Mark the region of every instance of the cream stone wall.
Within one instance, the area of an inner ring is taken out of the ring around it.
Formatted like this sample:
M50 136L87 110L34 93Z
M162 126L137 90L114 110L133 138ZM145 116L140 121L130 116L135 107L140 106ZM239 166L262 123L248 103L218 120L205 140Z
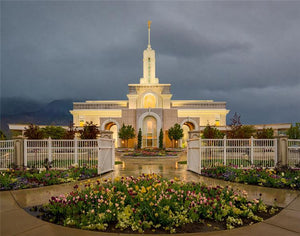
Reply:
M100 122L100 118L107 117L117 117L121 118L122 116L122 110L120 109L109 109L105 110L73 110L69 112L73 115L73 122L75 126L80 126L80 120L84 120L84 123L92 121L94 124L101 125Z
M167 130L173 126L174 126L175 123L178 123L177 110L175 109L164 109L163 112L163 130Z
M208 110L202 109L178 109L178 117L198 117L199 119L199 126L206 126L207 124L214 125L216 124L216 120L219 120L220 124L218 125L223 126L227 125L226 124L226 115L228 114L229 110L221 109L206 109Z
M188 117L180 117L182 118L178 118L178 123L181 124L185 121L186 122L190 122L194 124L195 122L196 126L195 129L199 128L200 118L198 117L192 117L194 118Z
M132 125L136 130L136 110L134 109L123 109L122 112L122 122L121 126L123 123L127 125Z
M166 87L170 87L170 84L165 84L149 85L133 84L129 84L130 89L132 89L136 92L128 94L127 95L129 102L129 108L131 109L144 108L144 98L147 94L151 94L155 96L156 100L156 108L162 108L169 109L170 107L172 94L168 93L164 93L164 91Z

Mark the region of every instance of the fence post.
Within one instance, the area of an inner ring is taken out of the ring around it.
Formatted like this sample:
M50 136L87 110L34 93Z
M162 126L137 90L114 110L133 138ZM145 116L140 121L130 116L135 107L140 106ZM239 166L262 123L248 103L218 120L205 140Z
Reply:
M278 162L278 145L276 137L274 140L273 138L274 153L275 157L274 155L274 166L275 168Z
M52 160L52 140L50 136L48 139L48 161L51 162Z
M288 165L287 155L288 151L288 137L284 135L281 135L276 137L277 139L277 152L278 158L277 158L279 165L283 166Z
M189 170L190 156L189 158L190 153L190 149L189 151L190 145L190 140L187 140L187 170Z
M202 148L201 147L202 141L200 136L199 141L199 172L198 170L199 174L201 174L202 166Z
M251 138L251 148L250 152L251 158L251 165L253 165L254 161L254 139L252 135Z
M101 154L101 144L100 140L101 141L99 137L97 140L97 144L98 148L97 146L98 153L97 158L98 156L97 168L97 172L99 176L101 173L101 165L100 167L101 160L100 162Z
M15 151L14 156L15 154L14 159L16 161L14 161L17 166L20 167L24 166L24 157L23 159L24 153L23 140L21 139L17 139L16 141L15 139L14 146Z
M24 139L24 167L27 167L27 139Z
M115 141L113 138L111 143L112 147L111 149L112 155L112 170L114 170L115 162Z
M74 140L74 161L75 163L74 162L75 165L78 164L78 139L75 135Z
M223 145L224 149L223 147L224 151L224 165L226 166L227 152L227 142L226 144L227 141L226 136L225 134L223 141Z

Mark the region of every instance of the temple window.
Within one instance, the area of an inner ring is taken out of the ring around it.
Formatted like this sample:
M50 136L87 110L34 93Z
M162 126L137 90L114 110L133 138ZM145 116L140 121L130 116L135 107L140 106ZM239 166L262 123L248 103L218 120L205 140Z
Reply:
M144 97L144 103L143 101L144 108L155 108L156 106L156 97L152 94L146 94Z

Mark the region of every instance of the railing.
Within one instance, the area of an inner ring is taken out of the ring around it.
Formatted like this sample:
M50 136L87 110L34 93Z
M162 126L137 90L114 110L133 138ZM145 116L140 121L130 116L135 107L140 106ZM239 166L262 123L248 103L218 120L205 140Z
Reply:
M15 145L15 141L13 140L1 140L0 143L0 169L5 169L10 168L12 164L14 161L15 151L14 147Z
M288 139L287 158L287 162L289 166L295 167L297 165L299 167L298 165L300 165L300 139L296 140L297 139Z
M108 104L98 103L73 103L73 108L74 110L79 109L118 109L127 108L128 106L128 104L123 104L125 105L120 104L106 103Z
M189 103L177 104L176 102L172 102L174 103L171 103L171 108L191 109L226 109L226 102L217 102L199 103Z
M241 168L244 167L249 167L254 165L258 166L269 167L274 167L277 163L277 139L253 139L255 138L247 139L203 139L198 139L188 140L188 154L187 159L188 169L195 172L200 173L202 168L207 168L217 166L222 164L227 165L233 165Z
M73 140L53 140L50 138L45 140L24 140L24 166L31 167L39 168L43 168L47 163L51 163L52 168L67 168L73 165L77 164L80 166L88 165L91 166L97 166L99 174L104 173L110 171L114 169L114 141L111 139L102 139L104 138L89 140L80 140L76 138Z

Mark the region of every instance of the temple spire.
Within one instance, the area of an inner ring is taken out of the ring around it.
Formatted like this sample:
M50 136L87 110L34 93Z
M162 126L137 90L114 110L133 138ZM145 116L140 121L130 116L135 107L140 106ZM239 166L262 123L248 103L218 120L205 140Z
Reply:
M149 21L148 22L148 48L151 48L150 39L150 31L151 23L153 22Z

